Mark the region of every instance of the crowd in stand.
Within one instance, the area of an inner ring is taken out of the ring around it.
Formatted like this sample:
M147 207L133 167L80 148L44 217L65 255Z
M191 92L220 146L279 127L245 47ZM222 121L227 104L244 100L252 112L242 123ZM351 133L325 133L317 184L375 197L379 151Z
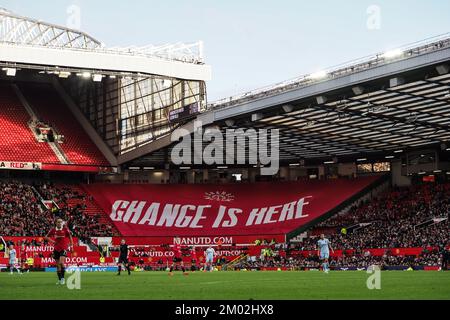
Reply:
M12 236L41 236L46 234L53 223L53 216L51 212L47 210L43 210L41 204L30 185L24 184L20 182L2 182L0 185L0 234Z
M49 183L36 185L36 188L44 199L51 199L57 204L59 208L55 213L55 215L68 222L69 229L80 239L87 243L90 237L95 236L111 236L115 235L114 230L110 224L102 224L98 222L102 214L91 215L83 214L86 208L85 204L87 200L90 200L86 194L81 194L77 191L67 186L56 186ZM69 201L75 199L82 200L75 205L69 205Z
M396 188L386 192L377 197L359 204L345 213L331 218L317 225L315 230L329 230L326 236L330 241L332 247L336 250L354 249L354 254L349 256L335 257L330 258L330 265L335 268L349 268L354 267L363 268L375 264L385 267L398 265L409 266L440 266L443 258L442 248L450 245L449 215L450 211L450 183L430 184L413 186L408 188ZM237 269L252 269L286 267L296 269L317 268L321 265L316 253L306 257L289 253L301 250L317 250L318 236L310 236L299 242L287 244L276 244L273 248L273 253L269 255L251 256L235 265ZM363 250L370 248L414 248L425 248L432 247L436 249L429 251L424 249L422 254L418 256L398 256L389 254L389 250L382 256L371 256L369 252Z
M328 236L333 247L337 249L377 248L402 247L421 247L436 246L449 243L450 239L449 234L450 192L450 184L431 184L393 190L351 209L348 213L333 217L321 223L318 227L323 228L331 228L334 232ZM307 250L316 249L317 237L310 237L295 245L298 249ZM342 228L346 228L347 232L341 232Z
M115 235L111 225L99 223L100 213L96 215L88 215L84 214L85 205L79 204L71 207L68 203L70 199L77 199L86 200L86 195L80 194L69 187L57 187L51 184L46 184L32 185L16 181L0 182L0 219L2 222L0 225L0 234L11 236L45 236L54 224L55 218L60 217L67 221L68 226L75 236L86 242L91 236L110 236ZM51 208L44 206L39 196L44 200L52 200L58 205Z
M398 221L376 221L367 226L362 227L350 233L345 234L339 233L328 235L330 241L333 248L340 249L379 248L408 247L429 247L449 243L449 223L447 219L437 223L430 222L430 225L420 226L416 226L413 220L403 219ZM300 250L313 250L317 245L318 237L311 237L294 246Z

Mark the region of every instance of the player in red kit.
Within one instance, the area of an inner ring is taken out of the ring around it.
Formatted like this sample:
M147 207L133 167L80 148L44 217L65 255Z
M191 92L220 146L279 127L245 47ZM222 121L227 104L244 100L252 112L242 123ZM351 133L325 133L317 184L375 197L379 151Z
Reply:
M197 270L197 261L198 263L197 256L196 248L197 247L193 246L191 248L190 254L192 266L191 264L191 271L193 271Z
M175 265L178 263L180 264L181 269L185 275L187 274L185 270L185 269L182 257L182 252L181 239L177 237L174 240L175 243L173 247L174 255L172 265L171 264L169 275L172 276Z
M28 256L26 251L26 247L23 243L21 246L20 255L20 259L22 271L23 273L25 272L29 272L29 267L27 262Z
M67 254L67 249L70 251L73 247L73 240L70 232L67 227L65 227L62 219L58 218L56 221L56 227L52 228L49 232L46 237L47 241L55 245L54 246L53 257L56 262L57 266L57 272L58 280L57 284L65 285L65 277L64 279L65 271L64 261ZM69 240L69 248L67 245L67 240Z

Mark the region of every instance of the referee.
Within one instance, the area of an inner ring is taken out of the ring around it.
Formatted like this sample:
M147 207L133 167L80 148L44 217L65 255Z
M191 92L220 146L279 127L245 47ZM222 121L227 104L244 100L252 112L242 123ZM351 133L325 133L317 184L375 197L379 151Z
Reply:
M121 240L120 249L120 253L118 263L118 275L120 276L122 268L122 265L124 265L128 272L128 275L131 275L131 273L128 258L128 246L125 241L125 239L123 239Z
M439 247L439 249L441 256L441 270L448 270L448 264L450 253L446 248L445 244L441 244Z

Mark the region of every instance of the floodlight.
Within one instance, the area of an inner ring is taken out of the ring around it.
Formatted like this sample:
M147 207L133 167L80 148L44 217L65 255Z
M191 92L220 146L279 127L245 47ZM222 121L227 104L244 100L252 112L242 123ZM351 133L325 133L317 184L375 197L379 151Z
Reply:
M103 77L103 75L99 74L94 74L93 77L93 81L96 82L101 82Z
M18 71L14 68L5 68L2 70L6 71L6 75L9 76L15 77L14 76L16 75L16 71Z
M402 55L403 55L403 51L400 49L396 49L385 52L382 56L385 58L387 58L389 59L398 57Z
M89 72L83 72L82 74L81 72L81 77L85 78L86 79L91 77L91 73Z
M71 74L70 72L66 72L63 71L59 72L58 76L61 78L68 78Z
M325 78L328 75L327 72L323 71L320 71L313 73L309 75L310 78L314 80L317 80Z

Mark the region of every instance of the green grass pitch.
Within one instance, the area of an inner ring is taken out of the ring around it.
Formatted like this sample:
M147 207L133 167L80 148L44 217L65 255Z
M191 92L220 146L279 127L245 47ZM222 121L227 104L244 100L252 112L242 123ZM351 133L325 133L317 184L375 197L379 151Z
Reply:
M126 273L119 276L112 272L102 273L81 273L81 290L70 290L65 286L57 286L55 273L31 273L20 275L0 272L0 299L139 299L185 299L194 300L209 299L216 300L237 299L241 300L255 299L259 300L294 299L450 299L450 272L398 271L385 271L381 273L381 290L367 290L366 281L370 275L363 271L338 271L327 274L311 271L305 272L229 272L195 272L185 276L176 271L173 277L164 272L134 272L130 277Z

